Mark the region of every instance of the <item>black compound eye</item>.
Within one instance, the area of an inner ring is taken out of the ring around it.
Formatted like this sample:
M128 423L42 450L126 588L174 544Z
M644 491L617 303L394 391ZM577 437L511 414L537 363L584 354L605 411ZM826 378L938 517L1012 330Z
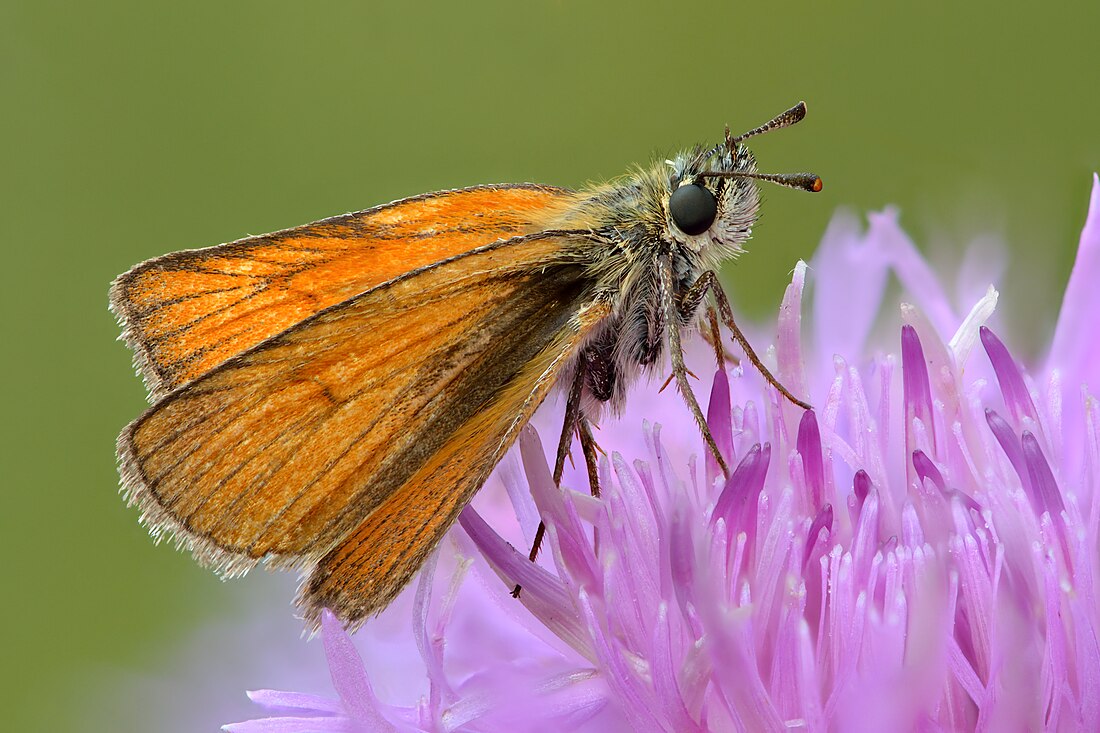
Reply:
M673 221L680 230L689 235L697 235L707 231L716 218L717 212L717 202L714 195L704 186L696 184L681 185L672 194L669 201L669 211Z

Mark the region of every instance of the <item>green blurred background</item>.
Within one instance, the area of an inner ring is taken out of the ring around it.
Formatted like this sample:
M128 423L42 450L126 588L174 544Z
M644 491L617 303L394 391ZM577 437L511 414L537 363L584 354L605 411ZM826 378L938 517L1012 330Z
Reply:
M741 312L760 318L774 309L796 258L809 257L835 208L871 209L896 202L908 232L950 266L953 249L983 231L1003 237L1013 252L1003 303L1019 324L1011 339L1025 351L1050 324L1083 220L1092 171L1100 168L1100 97L1095 93L1100 3L972 3L556 2L371 3L367 2L9 3L0 10L2 160L4 496L0 533L7 576L2 609L6 730L129 730L158 702L123 681L170 679L182 665L202 664L214 680L233 660L184 658L196 631L263 604L273 616L289 619L290 581L260 605L265 580L223 584L184 556L153 544L115 494L114 435L144 406L144 393L105 304L109 281L145 258L276 229L434 189L510 180L576 185L614 175L686 144L715 141L727 121L736 130L755 125L802 98L810 103L807 123L752 143L763 169L812 170L825 177L825 193L813 196L772 189L748 256L727 274ZM176 702L194 708L206 707L205 692L179 685ZM231 679L231 697L259 681ZM167 721L146 729L177 730Z

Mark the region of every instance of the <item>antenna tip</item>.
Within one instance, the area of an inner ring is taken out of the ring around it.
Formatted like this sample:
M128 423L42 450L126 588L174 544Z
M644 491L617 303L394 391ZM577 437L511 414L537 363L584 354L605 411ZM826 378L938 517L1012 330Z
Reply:
M815 174L811 173L796 173L792 174L780 174L774 177L775 182L793 188L815 193L820 192L823 188L823 182L821 178Z

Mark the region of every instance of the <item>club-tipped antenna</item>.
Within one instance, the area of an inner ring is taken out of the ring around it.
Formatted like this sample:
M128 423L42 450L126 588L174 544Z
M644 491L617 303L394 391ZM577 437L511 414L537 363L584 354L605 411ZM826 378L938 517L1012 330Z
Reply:
M805 101L801 101L794 106L760 126L734 137L730 137L728 127L726 133L726 144L732 152L737 145L749 138L769 132L791 126L805 118L807 111Z
M785 187L817 193L821 191L823 187L822 179L815 174L806 172L783 174L773 174L749 172L730 171L728 172L704 172L698 175L703 177L724 178L747 178L771 182Z
M823 183L820 177L815 174L806 172L782 174L772 174L741 171L724 171L720 172L701 172L700 177L729 178L746 178L770 182L789 188L817 193L823 189ZM805 101L800 102L762 125L737 136L732 136L727 125L725 132L725 146L736 162L739 144L749 138L796 124L805 118L807 111ZM721 149L721 144L712 151L713 155Z

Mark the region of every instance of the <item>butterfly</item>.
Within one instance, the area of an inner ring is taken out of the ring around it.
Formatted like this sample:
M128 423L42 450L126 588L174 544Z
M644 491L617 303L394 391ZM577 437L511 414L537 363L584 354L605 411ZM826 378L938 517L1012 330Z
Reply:
M758 180L818 192L822 182L815 174L759 174L746 139L799 122L807 109L801 103L761 126L711 147L698 147L609 183L577 190L529 184L487 185L427 194L285 230L212 247L168 254L139 264L113 281L109 300L149 391L151 406L120 433L117 446L124 495L157 540L168 537L224 576L239 576L258 564L306 571L297 599L305 619L314 625L325 607L353 626L385 607L410 580L556 384L567 392L565 419L554 466L558 483L574 435L579 436L596 490L591 422L605 407L620 408L632 383L670 359L672 375L720 467L727 470L689 385L681 341L704 308L720 360L721 320L755 366L786 398L808 409L767 371L741 333L714 272L722 262L741 254L759 212Z

